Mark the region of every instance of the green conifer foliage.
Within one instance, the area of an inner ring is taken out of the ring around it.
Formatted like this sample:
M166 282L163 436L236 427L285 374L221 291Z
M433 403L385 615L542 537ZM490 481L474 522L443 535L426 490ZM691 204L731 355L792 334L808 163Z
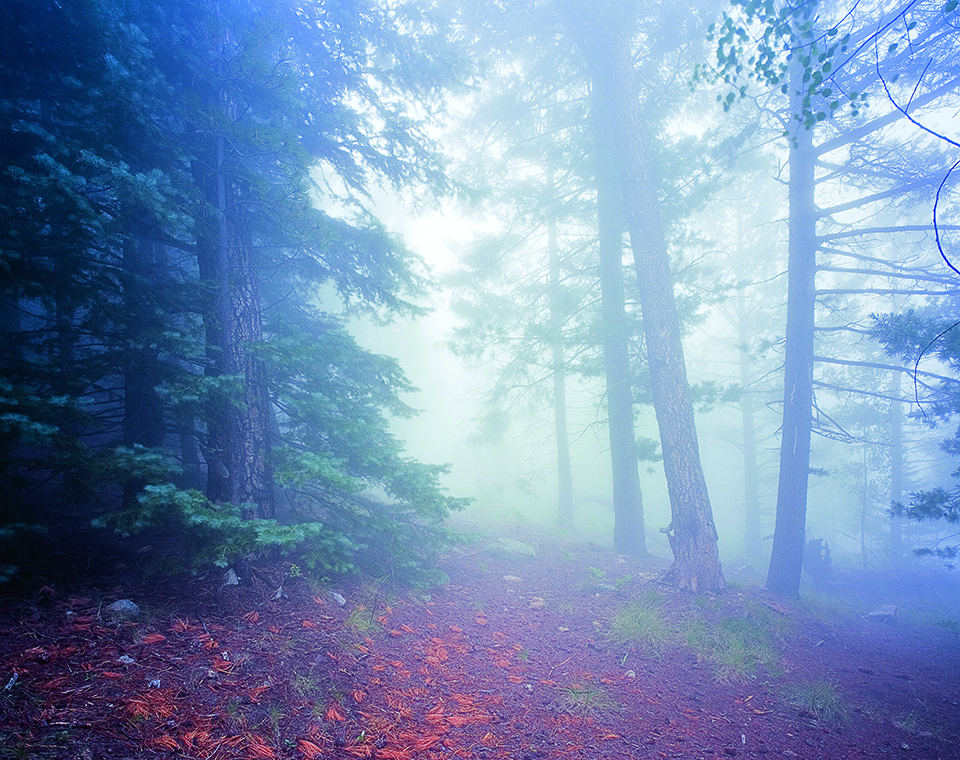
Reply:
M418 312L417 299L426 284L418 262L363 207L375 184L444 190L447 181L423 125L463 67L438 21L416 3L307 4L251 0L156 3L74 0L53 3L13 0L0 11L2 170L0 174L0 267L4 272L0 310L0 450L3 466L3 536L52 525L67 512L82 525L91 519L126 534L147 530L182 535L192 563L224 562L258 550L305 547L317 570L343 571L371 561L379 573L424 568L442 535L442 517L464 502L444 495L438 481L444 469L410 461L389 431L389 415L413 413L400 398L411 387L394 361L365 352L318 302L321 289L332 285L343 303L381 315ZM319 210L334 207L352 210L348 217Z

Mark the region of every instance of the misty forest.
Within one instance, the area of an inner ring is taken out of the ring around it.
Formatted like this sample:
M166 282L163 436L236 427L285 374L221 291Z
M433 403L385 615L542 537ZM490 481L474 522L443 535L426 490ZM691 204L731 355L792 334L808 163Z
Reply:
M104 758L503 758L960 758L960 428L960 10L957 0L700 0L692 5L669 0L5 0L0 18L0 757L81 760Z

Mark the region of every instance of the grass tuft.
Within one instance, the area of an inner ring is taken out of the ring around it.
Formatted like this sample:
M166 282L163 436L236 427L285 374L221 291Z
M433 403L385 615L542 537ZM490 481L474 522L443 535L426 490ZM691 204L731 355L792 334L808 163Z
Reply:
M776 675L780 668L777 643L781 632L777 621L761 608L747 609L743 616L725 618L716 624L709 625L702 620L696 619L689 621L684 627L685 643L701 657L717 666L718 680L743 680L755 677L763 670L772 675Z
M577 684L565 688L561 706L568 712L583 717L594 717L600 714L617 709L617 703L598 686L591 684Z
M789 694L790 701L798 707L804 713L810 715L822 723L835 723L844 721L847 716L847 710L845 702L836 684L826 680L815 680L794 687Z
M665 619L662 614L663 598L655 592L646 592L641 597L618 610L613 616L609 636L615 643L636 646L647 652L656 656L661 656L666 648L676 639L674 629Z
M362 604L358 604L350 613L344 622L344 626L359 633L368 633L377 630L379 627L375 621L373 613Z

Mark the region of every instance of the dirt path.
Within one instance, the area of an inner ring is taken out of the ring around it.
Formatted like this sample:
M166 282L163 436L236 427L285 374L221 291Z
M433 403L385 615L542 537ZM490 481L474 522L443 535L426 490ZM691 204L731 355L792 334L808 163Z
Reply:
M442 563L450 582L419 591L396 593L368 584L339 590L347 599L342 608L327 591L300 581L287 584L288 599L270 600L272 589L222 589L198 581L184 596L184 588L118 588L61 595L47 591L28 601L7 601L0 609L0 680L18 679L0 694L0 756L77 760L167 757L213 758L476 758L480 759L719 758L960 758L960 659L955 634L941 625L885 624L838 609L809 610L746 588L710 598L677 593L656 583L657 563L633 563L589 545L536 540L536 559L489 556L485 540L456 549ZM656 611L663 628L645 644L616 643L619 614L637 599ZM137 598L148 612L139 622L114 626L102 622L102 604L121 597ZM832 687L832 696L811 699L815 685ZM828 707L838 714L816 716L810 711Z

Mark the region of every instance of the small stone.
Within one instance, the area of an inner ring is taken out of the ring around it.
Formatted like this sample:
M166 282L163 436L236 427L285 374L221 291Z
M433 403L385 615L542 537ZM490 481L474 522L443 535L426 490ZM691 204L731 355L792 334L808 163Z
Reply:
M140 607L128 599L120 599L107 606L104 610L109 618L114 621L133 621L138 619L140 615Z
M536 550L532 545L513 539L503 537L484 548L484 554L495 557L507 559L536 559Z

